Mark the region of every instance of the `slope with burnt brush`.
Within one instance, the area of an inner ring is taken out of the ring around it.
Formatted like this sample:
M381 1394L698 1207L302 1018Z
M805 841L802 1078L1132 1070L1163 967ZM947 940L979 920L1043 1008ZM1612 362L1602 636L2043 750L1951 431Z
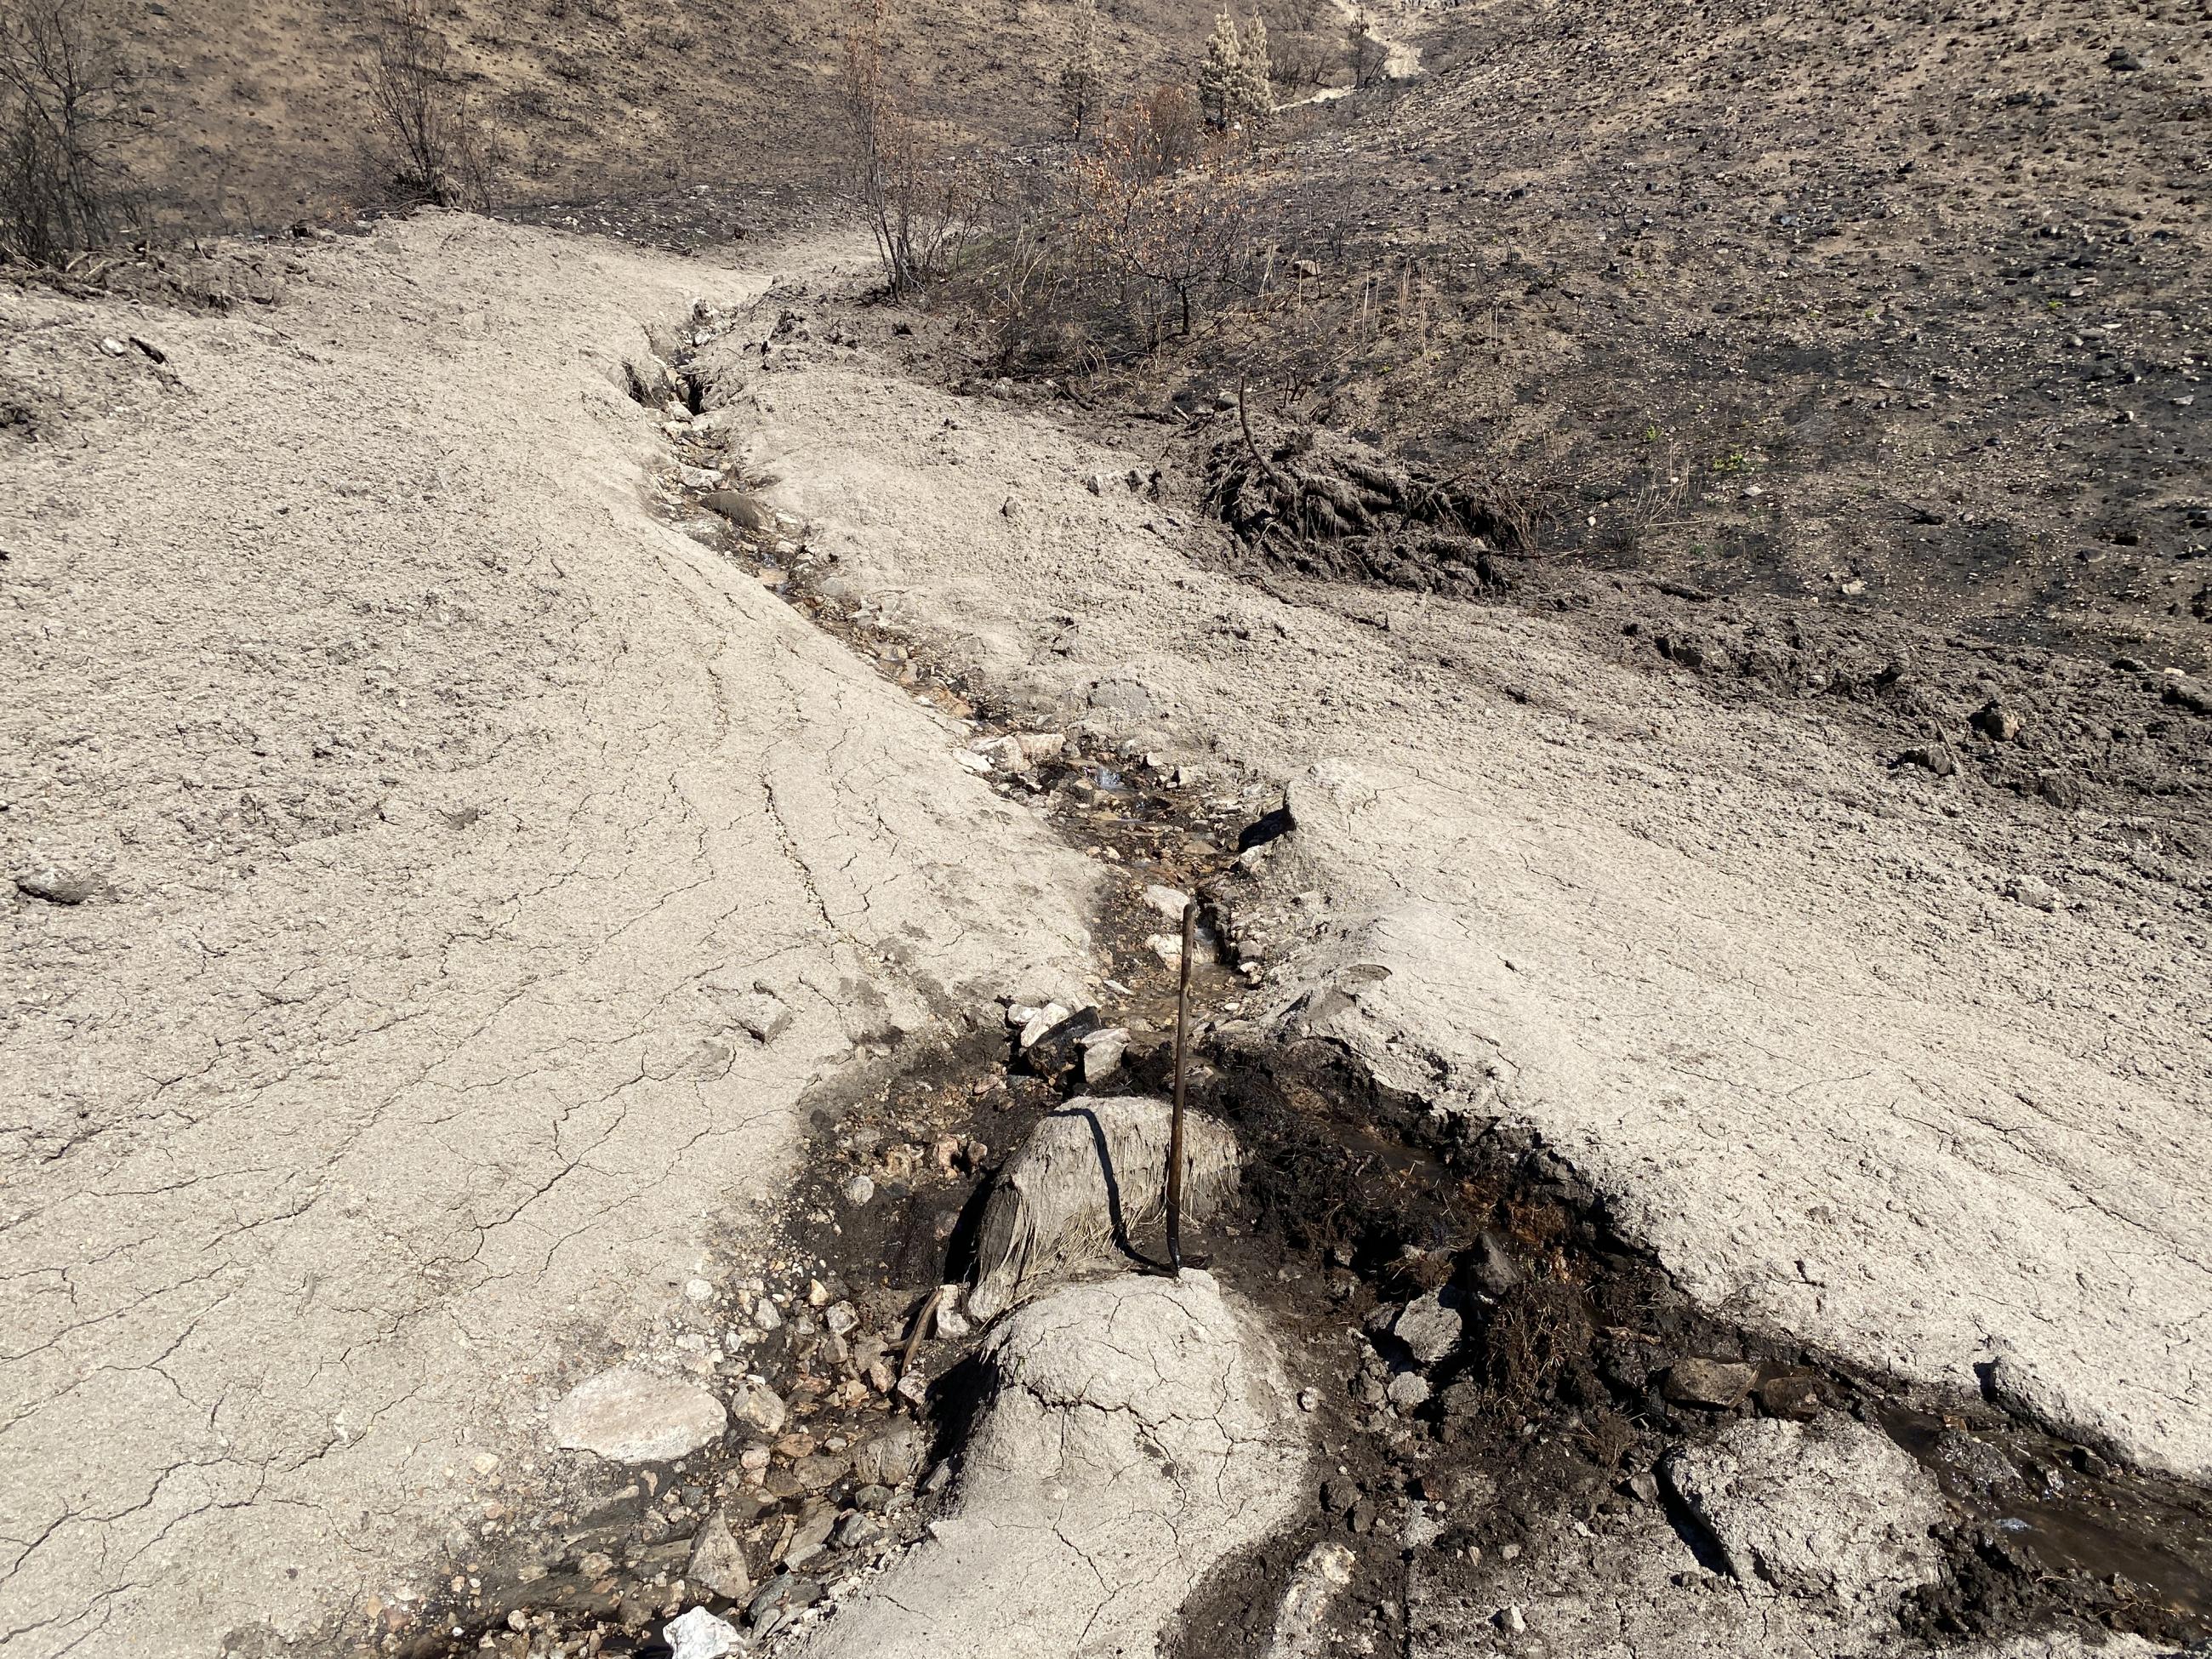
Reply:
M2212 520L2204 319L2212 292L2202 204L2212 32L2202 8L2088 0L1973 15L1899 0L1820 6L1740 0L1681 8L1616 0L1491 0L1433 15L1422 42L1431 72L1380 107L1355 98L1316 113L1328 126L1283 151L1274 174L1288 246L1319 270L1153 373L1216 391L1248 367L1269 400L1438 468L1517 471L1559 490L1553 547L1717 586L1892 608L1942 625L2201 668L2212 656Z
M831 159L832 92L842 36L854 9L823 0L445 0L431 11L453 50L452 64L504 160L495 192L502 202L656 190L703 182L755 189L823 183ZM147 128L136 161L175 213L198 225L258 226L319 213L374 186L360 156L366 109L358 75L373 39L370 0L274 0L246 9L220 0L147 0L136 40ZM893 8L889 28L919 106L962 135L994 141L1042 137L1057 125L1056 75L1066 56L1074 8L1060 0L909 0ZM1103 57L1112 96L1188 70L1212 20L1212 7L1197 0L1110 0L1101 7ZM1340 24L1327 0L1273 0L1263 9L1272 33L1291 52L1333 62Z

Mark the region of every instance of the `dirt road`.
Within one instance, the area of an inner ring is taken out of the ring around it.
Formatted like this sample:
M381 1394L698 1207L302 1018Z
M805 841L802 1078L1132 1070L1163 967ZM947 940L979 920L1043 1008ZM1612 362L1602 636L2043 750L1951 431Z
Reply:
M849 247L791 254L796 280L715 270L440 215L316 252L266 321L10 298L7 374L67 393L52 439L8 453L5 645L26 690L3 709L9 975L0 1304L0 1642L14 1652L208 1653L223 1633L400 1620L422 1569L589 1508L624 1468L553 1444L552 1407L613 1361L712 1389L734 1278L757 1267L743 1217L780 1186L807 1091L999 998L1085 988L1093 867L953 758L961 732L654 512L677 501L659 366L682 349L736 473L836 562L835 589L1050 728L1181 759L1194 787L1287 793L1297 829L1243 861L1228 909L1257 1031L1318 1035L1443 1114L1500 1117L1541 1133L1699 1301L1935 1390L1978 1391L2154 1468L2212 1472L2204 1012L2185 994L2212 966L2196 888L2085 860L2069 815L1887 765L1816 710L1737 703L1594 655L1565 623L1477 605L1230 575L1220 530L1146 485L1163 453L1155 426L1084 437L1019 404L926 385L883 311L853 307ZM741 319L682 340L701 297Z
M712 1381L727 1313L711 1239L776 1188L808 1087L988 997L1080 980L1089 869L953 763L948 728L708 552L648 516L663 418L631 398L625 362L653 361L640 319L680 324L696 296L743 302L764 278L629 258L610 247L430 216L312 252L284 305L260 318L7 298L7 374L68 405L36 444L9 444L0 501L6 957L0 1184L0 1646L10 1654L210 1655L227 1632L403 1616L431 1559L482 1550L622 1479L621 1467L551 1446L547 1410L577 1380L617 1357L678 1380Z

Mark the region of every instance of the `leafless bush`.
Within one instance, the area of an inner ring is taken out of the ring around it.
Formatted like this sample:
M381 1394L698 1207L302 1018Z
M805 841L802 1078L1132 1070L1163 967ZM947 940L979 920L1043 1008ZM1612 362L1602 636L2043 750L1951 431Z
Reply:
M1363 88L1372 87L1383 78L1388 59L1388 48L1374 30L1367 11L1363 5L1346 27L1346 40L1354 87Z
M1271 67L1275 85L1294 97L1333 84L1344 66L1344 53L1330 38L1304 34L1279 40L1274 47Z
M129 76L112 50L112 34L83 0L0 0L0 248L32 263L52 265L113 240L137 216L129 200L127 175L111 152L113 137L123 119Z
M846 142L845 164L848 190L873 234L890 287L896 295L910 295L951 273L976 229L980 197L974 169L954 153L941 130L909 112L892 62L890 0L868 0L865 12L846 37L841 94Z
M364 75L384 167L392 191L403 199L451 207L483 206L489 199L489 161L483 134L464 91L449 69L447 43L430 21L422 0L379 0L372 17L372 56Z
M1061 110L1067 131L1079 137L1086 136L1097 114L1103 76L1103 69L1098 36L1099 22L1096 0L1076 0L1070 49L1060 70L1059 81Z
M1210 137L1188 90L1165 88L1122 110L1096 140L1068 155L1039 179L1034 169L1016 169L994 196L994 212L978 258L963 282L964 295L992 324L1002 372L1044 364L1085 369L1156 351L1170 339L1194 335L1224 294L1240 292L1254 253L1254 193L1243 151L1231 142Z

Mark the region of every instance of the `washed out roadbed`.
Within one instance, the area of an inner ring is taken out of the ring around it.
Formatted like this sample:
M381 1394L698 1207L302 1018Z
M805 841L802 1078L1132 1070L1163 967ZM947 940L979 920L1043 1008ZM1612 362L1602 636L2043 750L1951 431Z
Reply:
M454 1599L383 1648L417 1656L490 1650L514 1658L661 1652L665 1620L700 1606L768 1640L816 1623L927 1524L957 1455L976 1333L939 1287L961 1278L988 1174L1048 1111L1092 1087L1160 1091L1169 1084L1176 895L1199 896L1206 919L1195 975L1194 1102L1236 1127L1248 1173L1237 1202L1188 1247L1276 1323L1325 1451L1300 1523L1221 1569L1186 1608L1173 1648L1182 1659L1298 1651L1443 1651L1469 1621L1510 1638L1526 1627L1513 1586L1536 1560L1634 1547L1657 1525L1696 1558L1650 1596L1718 1605L1742 1590L1693 1474L1698 1449L1735 1445L1762 1424L1819 1438L1855 1424L1923 1469L1942 1508L1928 1564L1887 1617L1892 1638L1932 1644L2075 1627L2185 1644L2212 1634L2212 1498L2181 1482L2136 1473L1984 1399L1941 1396L1701 1309L1630 1238L1567 1161L1512 1122L1446 1115L1373 1082L1339 1048L1250 1006L1235 927L1239 882L1293 824L1262 792L1204 787L1164 755L1085 750L1065 733L1039 731L893 629L813 556L803 530L750 495L678 365L635 395L664 407L680 461L663 503L671 516L969 732L965 760L1117 874L1093 922L1100 963L1091 1006L978 1011L965 1034L923 1048L890 1048L811 1102L811 1135L765 1261L732 1255L726 1278L730 1352L744 1356L738 1421L720 1445L640 1477L610 1510L577 1519L556 1568L524 1582L472 1563L453 1578ZM1328 1568L1322 1594L1285 1601L1318 1560ZM1154 1267L1161 1241L1137 1238L1127 1269Z

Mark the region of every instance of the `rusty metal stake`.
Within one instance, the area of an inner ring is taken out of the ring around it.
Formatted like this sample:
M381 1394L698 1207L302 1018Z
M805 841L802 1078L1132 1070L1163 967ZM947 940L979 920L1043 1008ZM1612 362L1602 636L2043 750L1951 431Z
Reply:
M1183 912L1176 1028L1174 1054L1174 1086L1169 1161L1166 1176L1166 1242L1170 1273L1179 1278L1182 1270L1181 1223L1184 1150L1185 1077L1188 1020L1188 1002L1197 911L1196 900L1188 900Z

